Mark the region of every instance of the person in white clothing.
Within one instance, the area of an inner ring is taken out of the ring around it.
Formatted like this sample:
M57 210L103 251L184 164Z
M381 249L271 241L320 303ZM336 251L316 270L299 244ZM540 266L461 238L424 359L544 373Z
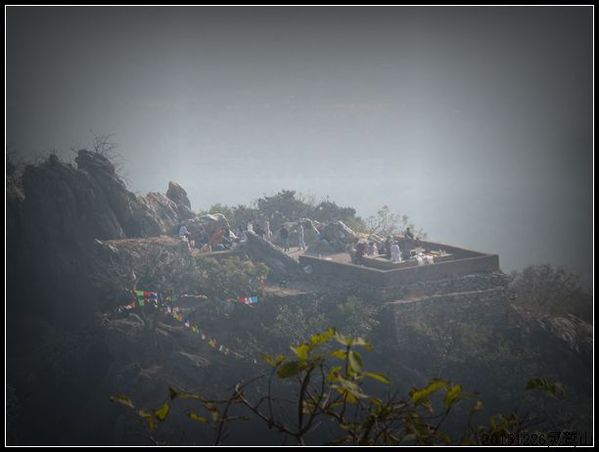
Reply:
M370 256L374 256L379 253L375 243L370 241L367 250L367 255Z
M270 227L270 223L267 219L267 221L265 221L265 228L264 226L265 233L264 238L269 241L272 241L272 232Z
M306 247L304 235L304 228L302 224L300 223L298 227L298 245L300 249L304 250Z
M393 242L390 249L391 253L391 261L395 263L401 262L401 252L399 246L397 242Z

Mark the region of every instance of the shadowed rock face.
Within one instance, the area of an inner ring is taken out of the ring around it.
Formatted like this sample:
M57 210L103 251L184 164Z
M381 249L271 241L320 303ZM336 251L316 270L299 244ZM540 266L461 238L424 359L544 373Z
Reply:
M245 245L245 250L252 259L265 263L270 269L269 277L275 280L301 276L301 270L298 261L289 256L278 247L260 237L253 232L247 231L247 241Z
M108 197L99 182L89 172L76 169L72 165L61 162L56 157L52 157L40 165L27 167L23 175L25 198L23 202L23 219L24 231L29 240L40 242L67 242L71 241L84 242L91 236L102 239L120 238L125 235L112 204L117 198L110 192Z
M167 192L166 197L175 203L178 214L180 219L188 219L194 217L194 214L191 209L191 204L189 200L186 191L177 183L170 181Z
M85 171L95 181L108 202L124 232L127 237L136 237L156 235L169 232L174 227L178 220L178 206L164 195L152 193L144 197L139 197L128 191L125 184L115 171L113 164L103 156L95 152L80 150L76 159L79 169Z
M191 210L191 204L188 198L185 190L178 184L174 182L170 181L166 195L170 199L178 205L181 205Z
M94 297L87 297L83 303L80 296L89 290L90 263L93 259L94 241L139 237L155 236L172 233L181 219L177 204L162 193L152 193L140 198L128 190L109 159L96 152L80 150L75 160L77 166L62 162L53 154L43 163L26 166L20 181L15 177L7 187L8 241L9 245L8 266L11 270L12 280L10 295L16 299L23 298L23 303L13 303L18 309L50 312L62 319L61 312L74 310L80 314L94 312ZM177 185L180 200L185 204L185 191Z

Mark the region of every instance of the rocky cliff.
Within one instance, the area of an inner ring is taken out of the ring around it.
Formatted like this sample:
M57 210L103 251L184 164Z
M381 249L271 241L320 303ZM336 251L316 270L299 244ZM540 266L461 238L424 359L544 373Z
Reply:
M198 238L226 222L224 217L194 215L184 189L172 181L165 192L139 196L129 191L109 160L97 153L81 150L72 166L52 156L42 163L26 167L21 177L11 173L7 176L7 378L11 419L9 441L22 444L138 443L144 432L107 400L110 394L125 392L147 403L160 400L168 383L212 393L258 371L253 361L223 354L163 312L114 312L127 300L131 286L160 291L201 292L211 295L212 304L192 298L181 306L222 343L256 358L262 352L286 351L292 327L307 332L329 326L336 318L330 315L348 296L357 294L354 280L338 291L335 284L308 284L300 265L271 244L250 233L246 245L237 253L201 259L173 234L175 227L183 221ZM380 351L379 364L404 391L438 375L484 392L494 406L511 409L527 377L549 374L575 389L569 412L581 411L584 415L570 425L586 425L589 419L587 398L591 388L592 329L575 318L533 317L512 307L508 281L501 272L410 284L397 290L394 303L372 305L352 320L360 325L363 312L378 312L371 338ZM267 298L255 308L223 302L224 281L250 293L258 290L258 261L266 263L273 277L301 282L303 291L290 302L282 296ZM340 250L352 231L337 221L324 233ZM367 304L371 301L367 290L359 294ZM176 429L168 434L175 443L178 438ZM343 328L347 321L334 325Z

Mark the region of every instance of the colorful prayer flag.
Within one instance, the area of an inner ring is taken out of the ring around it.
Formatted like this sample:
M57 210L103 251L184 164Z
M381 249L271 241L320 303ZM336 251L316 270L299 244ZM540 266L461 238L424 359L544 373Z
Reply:
M144 291L143 294L144 294L144 298L149 299L158 299L158 293L156 292L148 291Z

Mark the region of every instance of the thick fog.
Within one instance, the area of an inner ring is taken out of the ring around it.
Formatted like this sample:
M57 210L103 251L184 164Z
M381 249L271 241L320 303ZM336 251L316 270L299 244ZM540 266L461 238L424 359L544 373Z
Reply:
M92 130L97 134L113 134L123 158L123 171L133 191L165 191L169 180L178 181L188 192L195 211L215 203L238 204L287 188L355 207L362 216L372 215L383 204L409 217L434 240L500 254L500 266L507 271L546 261L575 271L592 280L593 137L592 132L592 8L250 8L9 8L7 12L7 146L28 161L51 150L71 161L71 149L89 145Z

